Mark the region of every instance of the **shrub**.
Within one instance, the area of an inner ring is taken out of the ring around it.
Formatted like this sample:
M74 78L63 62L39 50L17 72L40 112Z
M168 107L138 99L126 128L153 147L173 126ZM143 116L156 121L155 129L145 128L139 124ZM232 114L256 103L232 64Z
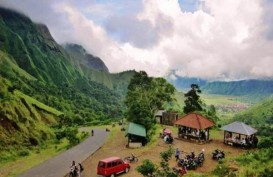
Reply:
M273 170L271 169L264 169L264 171L259 174L258 177L269 177L273 176Z
M220 164L218 165L216 165L218 166L214 169L213 174L220 177L224 177L224 176L228 175L229 171L229 169L226 165Z
M156 165L150 160L146 159L144 161L143 159L142 165L139 166L135 169L145 177L153 176L157 169Z
M273 146L273 137L265 137L261 139L258 145L258 148L268 148Z
M18 155L24 157L29 155L30 154L28 150L22 150L18 152Z

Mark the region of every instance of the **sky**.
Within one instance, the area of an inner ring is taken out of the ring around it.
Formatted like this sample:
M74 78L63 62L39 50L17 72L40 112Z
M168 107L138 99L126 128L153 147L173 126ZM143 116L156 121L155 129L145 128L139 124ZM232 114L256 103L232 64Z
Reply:
M0 0L0 5L20 11L31 18L35 22L47 25L53 37L59 44L70 43L76 43L82 45L88 52L101 58L112 73L135 69L136 71L144 70L151 76L164 76L171 71L173 80L178 76L197 77L210 80L273 79L273 0L267 0L57 0Z

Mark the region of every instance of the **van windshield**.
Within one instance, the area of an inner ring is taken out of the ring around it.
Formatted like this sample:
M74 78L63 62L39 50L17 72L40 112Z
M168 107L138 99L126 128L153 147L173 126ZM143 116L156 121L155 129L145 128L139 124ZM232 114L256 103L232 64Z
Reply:
M103 162L99 162L98 166L102 168L105 168L105 163Z

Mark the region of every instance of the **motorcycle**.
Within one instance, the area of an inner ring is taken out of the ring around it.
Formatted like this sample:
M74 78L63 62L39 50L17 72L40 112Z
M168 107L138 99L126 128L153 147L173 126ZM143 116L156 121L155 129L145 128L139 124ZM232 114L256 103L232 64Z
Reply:
M220 161L218 160L220 160L224 158L225 158L225 154L224 151L222 151L218 149L216 149L212 154L212 159Z
M179 176L182 176L187 173L187 171L186 167L179 168L175 167L172 168L175 173Z
M138 158L132 154L130 155L132 156L125 157L124 160L125 161L130 163L134 162L138 162Z

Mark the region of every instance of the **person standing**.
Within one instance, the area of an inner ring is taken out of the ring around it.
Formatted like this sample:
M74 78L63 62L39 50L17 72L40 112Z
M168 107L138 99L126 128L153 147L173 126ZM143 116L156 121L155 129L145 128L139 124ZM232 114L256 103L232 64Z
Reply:
M81 163L78 163L78 167L77 170L78 168L77 173L78 177L81 177L82 172L84 169Z
M179 148L176 148L175 155L176 161L178 161L180 157L178 156L180 156L180 152Z
M94 130L92 128L91 132L91 136L94 136Z
M73 159L72 164L70 167L70 171L71 169L70 174L70 175L68 176L73 177L77 176L77 170L75 161Z
M208 140L208 130L205 130L205 138L207 142Z

